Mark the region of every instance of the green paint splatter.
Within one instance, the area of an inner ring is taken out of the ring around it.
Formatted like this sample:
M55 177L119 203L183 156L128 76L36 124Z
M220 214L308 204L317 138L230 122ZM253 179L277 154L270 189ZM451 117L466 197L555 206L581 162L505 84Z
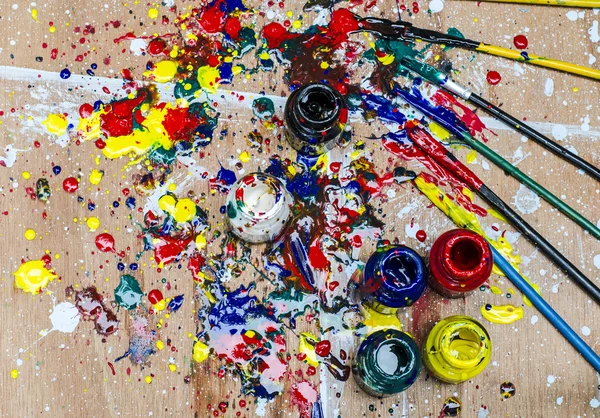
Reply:
M258 98L253 101L252 108L253 112L255 116L262 120L270 120L273 116L275 112L274 105L273 101L268 98Z
M122 275L118 287L114 291L115 300L118 305L130 310L134 309L139 303L140 305L143 293L137 280L132 275Z

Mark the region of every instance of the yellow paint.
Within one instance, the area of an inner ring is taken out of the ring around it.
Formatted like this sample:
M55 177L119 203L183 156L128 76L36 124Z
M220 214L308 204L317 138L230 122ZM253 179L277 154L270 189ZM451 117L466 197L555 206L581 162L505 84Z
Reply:
M153 81L161 83L166 83L171 81L175 76L177 74L178 66L177 62L170 60L164 60L156 63L152 69L144 72L143 75L146 77L152 77Z
M329 68L329 63L328 63L324 61L322 62L321 62L320 66L322 69L326 69Z
M150 8L148 11L148 17L152 19L156 19L157 18L159 14L157 9L153 8Z
M432 122L429 124L429 128L432 134L438 139L443 141L449 139L451 135L450 132L436 122Z
M154 309L158 310L156 311L161 311L165 309L167 307L167 303L165 299L162 300L153 305Z
M158 200L159 208L171 215L178 223L184 223L192 220L196 213L196 204L189 198L177 199L171 195L164 195Z
M504 222L508 222L506 218L500 213L499 212L492 208L488 208L487 211L490 215Z
M207 243L206 239L202 234L198 234L195 240L195 244L197 249L200 250L206 247Z
M56 32L56 28L55 26L51 26L49 29L50 34L51 33L55 33Z
M193 348L193 357L194 361L200 363L204 361L208 358L210 351L209 347L205 344L200 341L196 341Z
M31 229L28 229L24 232L24 236L26 240L31 241L35 239L36 238L36 234L35 230Z
M163 350L164 348L164 342L162 340L158 340L157 342L156 340L156 346L158 350Z
M244 163L245 163L249 162L251 158L250 154L246 151L243 151L239 156L239 160Z
M300 334L299 348L299 352L305 354L305 359L303 360L313 367L318 367L319 363L315 349L315 345L320 341L316 336L308 332L304 332Z
M524 314L524 311L522 307L515 307L511 305L504 305L500 306L490 305L492 309L488 310L486 308L486 304L480 308L481 315L487 320L493 323L500 324L510 324L519 320L523 318Z
M64 115L60 114L49 114L46 119L41 123L46 129L49 133L54 135L59 136L65 133L68 127L68 120Z
M37 22L38 20L38 13L37 9L32 9L31 12L32 19Z
M94 168L90 174L89 179L90 183L94 185L98 185L101 181L103 177L104 173L103 171L99 170L98 170Z
M395 59L395 55L391 54L387 54L383 56L379 57L378 55L377 58L382 65L389 65L393 63Z
M501 295L503 293L501 289L495 286L490 286L490 289L491 293L498 295Z
M477 0L480 1L486 1L510 3L530 4L539 5L565 6L566 7L577 7L598 8L600 5L598 0Z
M152 376L148 375L145 377L145 381L147 384L151 384L153 380Z
M20 265L17 271L12 274L15 276L15 287L22 289L26 293L37 294L58 276L46 268L44 262L40 260L32 260Z
M171 363L170 362L169 367L168 365L170 371L175 372L177 371L177 366L175 364Z
M392 308L388 308L385 313L379 312L366 304L361 305L361 311L364 318L362 322L368 329L368 335L376 331L384 329L393 329L402 330L402 326L397 316L398 309Z
M600 79L600 70L590 68L566 62L555 60L529 53L526 61L519 51L492 45L489 45L481 43L476 49L477 50L491 55L498 56L515 60L528 63L529 64L541 66L558 70L594 79Z
M22 173L22 177L26 180L30 179L31 175L29 172L25 171L23 172Z
M12 369L10 373L11 378L16 379L17 379L19 375L19 371L16 369Z
M469 164L475 162L477 155L477 151L475 150L471 150L466 156L466 162Z
M86 223L88 228L90 232L94 232L96 230L100 227L100 222L98 218L96 217L91 217L87 219Z
M471 318L464 316L451 316L438 322L430 332L424 345L423 361L425 365L434 376L447 383L459 383L473 378L483 371L489 362L492 354L492 343L486 330L481 324Z
M210 93L216 93L219 79L220 79L220 74L218 69L212 66L206 65L198 68L197 74L197 78L201 88L205 90Z
M295 29L300 29L302 25L302 22L299 20L294 20L292 23L292 27Z

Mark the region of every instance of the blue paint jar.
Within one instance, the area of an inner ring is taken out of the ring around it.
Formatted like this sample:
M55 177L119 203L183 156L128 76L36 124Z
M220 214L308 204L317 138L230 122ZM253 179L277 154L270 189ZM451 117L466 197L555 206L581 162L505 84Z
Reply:
M379 248L370 256L364 268L361 290L364 295L364 302L377 311L383 313L391 313L398 308L410 306L423 294L426 286L426 270L422 258L413 250L405 246L397 245L392 245Z
M401 331L394 329L376 331L365 337L357 350L352 367L353 375L360 388L372 396L383 397L397 394L409 388L418 378L422 364L419 350L413 338Z

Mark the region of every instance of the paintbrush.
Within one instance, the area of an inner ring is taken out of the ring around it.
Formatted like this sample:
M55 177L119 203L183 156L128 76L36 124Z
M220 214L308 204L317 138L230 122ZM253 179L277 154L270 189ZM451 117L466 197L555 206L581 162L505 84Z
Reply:
M408 122L405 127L408 135L412 142L441 166L450 172L457 178L465 183L502 215L511 224L517 229L571 278L593 299L600 304L600 289L559 251L551 244L534 228L530 225L496 194L474 173L462 163L439 142L426 131L413 122Z
M415 108L463 141L470 147L479 152L497 166L503 169L505 173L512 176L532 190L541 197L575 222L597 239L600 240L600 229L593 223L572 208L562 200L528 176L491 149L481 142L472 137L462 126L458 126L439 116L429 104L419 100L405 90L395 86L394 91Z
M558 156L566 160L598 181L600 181L600 169L560 145L556 142L545 136L528 125L520 121L466 88L458 84L452 80L445 74L425 63L419 61L411 57L405 56L401 60L401 64L429 81L463 99L472 103L483 110L501 120L506 124L533 140Z
M492 2L509 3L528 4L537 5L560 6L571 7L594 8L600 8L600 1L596 0L474 0L477 1Z
M596 371L600 372L600 358L562 318L535 290L494 247L492 242L484 236L489 241L493 256L494 262L498 268L503 271L506 276L532 303L536 308L565 338L588 362ZM425 193L428 183L420 174L414 181L415 186L436 206L451 219L458 227L467 228L483 236L480 230L472 227L475 226L459 216L455 216L457 211L453 211L451 205L457 205L448 199L443 199L444 195L433 197L431 193Z
M361 32L365 31L373 33L385 38L399 39L409 42L423 41L482 52L523 62L534 65L542 66L590 78L595 79L600 79L600 71L587 67L534 55L476 41L446 34L436 31L414 27L411 23L403 21L394 22L386 19L368 17L364 18L354 15L358 28L349 32Z

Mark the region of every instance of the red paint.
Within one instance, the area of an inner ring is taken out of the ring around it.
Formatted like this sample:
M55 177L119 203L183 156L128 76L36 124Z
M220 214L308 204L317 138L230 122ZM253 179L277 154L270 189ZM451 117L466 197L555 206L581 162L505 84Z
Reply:
M100 116L100 125L102 132L111 137L117 137L131 134L133 130L133 121L137 110L136 108L142 104L146 98L146 91L138 91L137 97L130 99L125 99L117 101L105 106L105 113Z
M63 182L62 186L64 190L68 193L73 193L78 190L79 183L75 177L67 177Z
M209 4L201 11L199 19L198 18L200 24L205 31L209 33L219 33L224 31L226 12L225 0L216 0Z
M108 365L111 370L111 372L113 376L117 374L116 373L113 365L111 362L108 362Z
M323 270L328 270L330 263L328 259L325 255L321 249L320 241L317 237L311 244L309 248L309 259L310 263L314 269Z
M356 15L347 9L343 8L337 10L332 13L329 25L329 29L337 33L342 34L347 34L351 32L358 31L360 27Z
M482 236L470 231L461 229L454 229L443 234L435 241L430 252L430 268L433 280L431 281L434 288L440 293L447 296L461 296L478 288L489 278L493 266L492 255L489 245Z
M163 122L163 126L168 133L171 140L175 141L189 138L192 133L202 122L199 118L189 112L189 108L176 108L174 109L168 109ZM159 108L165 105L157 106Z
M93 113L94 109L92 105L87 103L85 103L80 106L79 110L79 114L81 118L86 118L90 117Z
M50 55L51 59L55 60L56 59L58 54L58 50L57 48L53 48Z
M262 37L267 41L267 46L272 49L277 48L284 42L295 38L300 35L296 34L288 33L284 26L276 22L272 22L263 27L262 32Z
M502 78L499 72L492 70L487 72L486 78L487 82L491 85L495 85L499 84Z
M225 23L225 32L230 35L232 39L236 40L239 38L239 34L242 28L239 19L232 17L228 17Z
M104 252L115 252L115 241L113 237L108 233L102 233L97 236L95 240L95 244L99 251Z
M527 48L528 44L528 40L526 36L521 34L514 37L513 42L516 48L522 50Z
M162 39L161 38L157 38L152 40L151 40L148 45L147 50L149 54L155 56L163 54L167 46L166 42Z
M157 289L152 289L148 294L148 298L149 302L153 305L155 305L165 299L164 298L163 295L161 291Z
M315 346L315 353L321 357L326 357L330 354L331 348L331 344L329 340L323 340L318 342Z
M416 237L418 241L423 242L426 240L427 236L426 232L423 230L418 230L416 234Z
M191 237L185 239L181 239L166 237L157 237L160 242L154 243L154 254L156 261L160 264L166 265L175 260L188 246L192 239Z
M106 142L101 139L97 139L95 142L95 146L99 149L104 149L106 146Z
M75 292L75 299L74 303L78 310L83 320L93 321L95 325L95 329L98 334L105 336L109 335L117 331L119 322L113 312L105 306L103 301L104 297L100 294L94 286L83 289L82 291Z

